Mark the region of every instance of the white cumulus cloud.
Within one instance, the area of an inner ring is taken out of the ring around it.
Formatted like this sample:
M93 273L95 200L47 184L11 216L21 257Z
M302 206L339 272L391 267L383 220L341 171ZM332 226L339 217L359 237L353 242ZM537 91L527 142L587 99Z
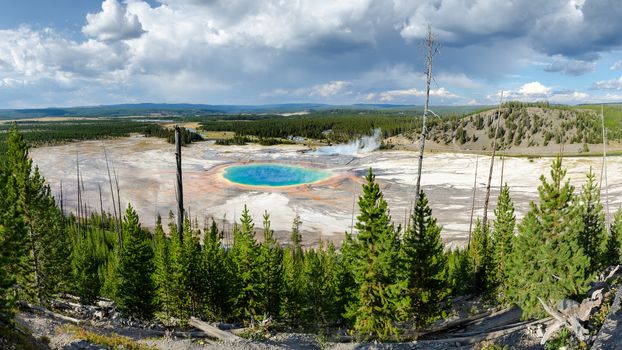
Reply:
M140 37L144 32L141 22L136 14L127 13L126 7L121 4L116 0L105 0L102 4L102 11L98 13L90 13L86 15L87 24L82 28L82 32L87 35L95 38L101 41L113 41L133 39Z

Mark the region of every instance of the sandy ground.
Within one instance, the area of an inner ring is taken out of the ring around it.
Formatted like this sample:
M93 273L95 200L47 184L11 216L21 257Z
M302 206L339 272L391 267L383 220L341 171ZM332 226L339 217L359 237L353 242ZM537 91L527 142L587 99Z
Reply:
M248 206L257 226L261 226L261 216L266 209L271 215L272 227L283 241L288 235L295 214L301 215L304 242L309 245L316 244L320 239L341 242L344 231L351 231L354 197L361 193L361 186L368 168L372 167L378 178L396 224L403 224L414 195L414 185L417 169L416 154L408 151L379 151L353 156L338 155L334 156L316 155L297 145L266 146L217 146L209 142L202 142L183 148L184 194L186 208L193 219L197 218L200 223L207 217L213 218L229 234L232 222L238 219L244 205ZM102 189L104 210L112 211L104 154L106 150L120 177L121 199L124 207L129 201L138 212L144 225L153 226L157 211L166 219L168 211L175 208L175 182L174 147L163 140L135 135L128 138L109 140L88 141L33 149L30 154L50 184L55 195L60 199L60 185L62 180L65 209L76 211L76 156L78 157L85 188L85 199L90 210L99 210L99 187ZM425 157L422 185L429 197L433 212L443 226L443 238L450 245L463 245L468 237L475 166L478 162L475 217L482 216L484 197L490 159L484 156L455 153L431 153ZM250 188L229 183L220 177L223 166L254 161L302 164L329 170L335 175L322 183L291 188ZM505 157L503 181L509 183L519 219L529 208L529 202L537 198L537 188L541 174L548 174L552 158ZM600 175L601 159L597 157L568 157L563 160L571 182L579 189L590 166ZM609 200L612 215L622 201L622 158L615 156L608 160ZM497 160L493 174L490 215L494 209L500 183L501 162Z

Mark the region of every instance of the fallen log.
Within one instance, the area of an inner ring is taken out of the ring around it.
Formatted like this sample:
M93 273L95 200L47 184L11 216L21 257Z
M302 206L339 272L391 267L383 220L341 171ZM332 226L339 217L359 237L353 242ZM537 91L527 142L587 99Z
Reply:
M476 315L465 318L454 320L441 325L434 328L427 329L419 331L405 332L406 336L415 338L416 337L421 337L437 333L444 332L451 330L455 328L461 327L473 324L478 324L504 313L509 312L515 309L517 307L513 306L495 312L489 311L484 312Z
M512 327L497 331L493 332L487 332L485 331L480 334L471 335L471 336L462 337L444 338L432 340L426 340L418 341L417 343L425 344L444 343L449 343L472 344L487 340L491 340L513 333L517 331L528 327L534 324L543 323L550 323L550 318L546 319L542 319L520 324Z
M29 304L27 303L20 303L20 306L24 307L28 309L40 312L48 316L68 322L73 324L78 325L82 322L81 320L60 314L49 310L43 307Z
M188 324L202 331L210 337L215 338L222 340L229 341L239 341L243 339L232 333L221 330L205 322L193 317L191 317L188 322Z

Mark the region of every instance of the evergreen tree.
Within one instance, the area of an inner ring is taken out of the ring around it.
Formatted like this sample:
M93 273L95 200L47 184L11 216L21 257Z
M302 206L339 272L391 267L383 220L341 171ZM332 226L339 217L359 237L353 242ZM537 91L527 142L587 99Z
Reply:
M510 297L523 311L523 317L527 318L537 316L545 315L538 298L552 306L563 298L579 295L587 291L589 280L586 276L586 272L589 267L589 261L578 242L578 238L582 228L582 221L580 209L577 205L573 187L568 180L564 181L566 172L562 167L560 157L552 163L550 183L545 177L541 175L541 184L538 189L540 200L539 204L531 203L531 208L518 228L518 234L514 241L508 273L511 284L508 292Z
M263 218L264 240L261 246L260 260L262 269L264 304L262 308L267 316L279 316L282 291L283 267L283 251L274 237L274 233L270 225L270 219L269 214L265 211Z
M255 238L255 233L253 221L246 206L245 206L240 219L240 225L234 226L234 243L231 251L231 255L236 278L236 285L232 296L235 309L234 313L239 317L247 319L256 317L261 311L262 302L265 298L261 294L264 289L261 273L258 262L260 250Z
M448 275L448 282L452 292L452 295L465 295L472 291L473 280L472 277L472 267L471 262L469 259L469 254L467 249L456 248L456 249L448 251L447 255Z
M605 220L602 205L600 199L600 190L596 182L594 173L591 168L587 175L587 182L582 186L581 201L581 216L583 220L583 228L580 232L579 237L579 243L585 253L586 257L590 259L590 265L586 272L588 275L599 271L602 265L602 253L606 243Z
M497 206L494 211L495 219L493 224L492 247L494 270L490 275L491 279L490 283L496 290L496 294L498 301L503 302L506 298L508 286L508 261L512 251L513 240L515 235L514 232L516 224L516 219L514 211L514 206L510 196L509 188L506 184L502 189L497 202Z
M74 281L75 293L80 299L81 303L91 305L95 302L100 293L101 283L99 273L99 261L95 251L95 247L90 234L86 234L79 237L74 245L74 251L72 257L72 262Z
M399 332L393 323L404 319L409 303L407 295L407 280L399 277L395 268L401 266L399 237L391 221L387 204L370 168L366 178L367 183L363 185L363 193L359 198L360 213L357 217L356 227L358 231L355 246L355 261L353 265L354 278L357 285L357 300L348 307L347 316L354 319L354 327L361 337L376 337L384 341Z
M13 319L15 298L16 278L19 268L20 262L25 254L24 245L26 230L21 214L21 205L18 199L19 195L16 184L16 178L8 164L7 157L5 152L0 152L0 322L7 323L11 323ZM4 149L4 145L0 143L0 149Z
M483 227L478 217L473 233L471 243L468 248L468 252L472 270L472 292L477 293L483 293L486 297L490 296L491 289L490 280L490 276L494 273L491 240L488 226Z
M198 235L192 227L189 218L185 216L183 226L183 240L181 243L181 250L178 259L178 274L180 286L182 293L178 297L181 302L183 302L184 311L188 312L190 316L202 316L207 284L206 276L202 251Z
M603 267L607 267L617 265L621 263L621 259L622 225L622 209L618 209L614 216L614 220L610 226L610 233L608 237L604 254L603 259Z
M171 253L171 242L164 232L160 215L156 217L156 225L154 233L154 272L153 279L156 290L155 303L160 311L164 313L164 317L168 318L172 316L175 303L175 297L173 293L175 291L174 284L174 278Z
M340 248L337 264L336 278L338 282L337 299L337 314L346 318L348 306L355 304L357 300L358 289L354 275L355 253L354 241L352 237L349 233L345 232L345 238ZM351 321L351 319L345 318L344 321Z
M228 299L230 291L228 282L231 278L231 273L225 249L222 243L222 235L217 228L216 223L212 220L211 226L205 232L203 243L203 258L206 288L206 292L204 310L205 315L210 319L221 320L227 317L230 311Z
M22 243L27 253L21 257L23 261L17 275L24 297L33 299L40 303L47 301L51 294L66 289L71 271L70 259L66 259L71 254L69 238L65 233L62 227L61 215L50 192L50 189L36 167L32 167L32 161L29 157L27 144L14 124L8 132L6 142L6 156L5 169L8 177L7 187L12 187L9 191L14 200L12 204L22 218L25 229Z
M115 300L119 309L124 315L143 319L149 319L153 316L154 306L155 288L152 278L153 270L153 251L149 235L141 228L138 216L132 207L128 204L123 223L124 240L116 271L116 279Z
M305 307L303 298L305 293L305 288L303 285L303 278L304 254L301 245L302 238L300 232L300 227L302 223L299 216L297 214L292 225L291 242L291 246L286 247L283 254L283 291L281 303L281 316L292 324L298 325L302 320L303 309L307 308Z
M305 304L305 319L316 329L321 329L335 323L339 319L337 298L338 282L335 275L337 262L334 246L330 244L326 247L321 243L317 250L313 249L309 250L305 256L304 266L305 295L307 300Z
M443 308L442 303L446 301L449 291L447 283L447 260L444 250L444 246L440 236L441 228L433 216L425 193L421 190L414 212L411 217L411 224L407 229L403 238L403 250L409 291L412 313L418 326L426 325L443 314Z

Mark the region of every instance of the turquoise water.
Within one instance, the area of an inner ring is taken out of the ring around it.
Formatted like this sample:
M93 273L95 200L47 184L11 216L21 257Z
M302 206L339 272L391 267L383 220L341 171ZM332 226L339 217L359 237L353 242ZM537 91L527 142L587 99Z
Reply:
M289 186L315 182L326 178L330 176L330 172L324 170L281 164L268 164L258 163L260 164L237 165L226 168L223 175L225 179L240 184L252 186Z

